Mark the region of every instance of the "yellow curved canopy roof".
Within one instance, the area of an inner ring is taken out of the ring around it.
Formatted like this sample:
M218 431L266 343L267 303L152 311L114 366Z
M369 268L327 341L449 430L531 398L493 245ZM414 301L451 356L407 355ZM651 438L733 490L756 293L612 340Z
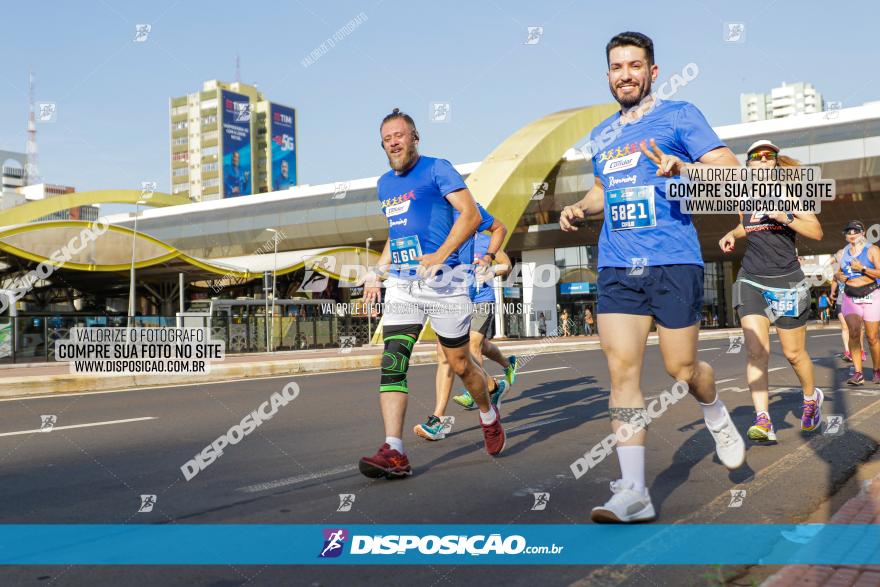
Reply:
M364 262L365 249L358 247L335 247L302 251L286 251L278 253L277 258L271 253L219 259L206 259L190 256L168 244L141 232L135 233L129 228L112 225L108 226L85 221L65 220L25 224L0 229L0 249L37 263L47 263L73 270L113 272L128 270L131 266L133 243L136 268L148 267L176 259L215 274L250 279L259 277L267 270L276 270L278 274L285 274L299 269L307 264L318 272L340 280L339 270L346 265L358 265ZM100 235L94 242L81 237L89 229ZM380 254L370 249L369 254L375 259ZM66 262L57 263L59 253Z

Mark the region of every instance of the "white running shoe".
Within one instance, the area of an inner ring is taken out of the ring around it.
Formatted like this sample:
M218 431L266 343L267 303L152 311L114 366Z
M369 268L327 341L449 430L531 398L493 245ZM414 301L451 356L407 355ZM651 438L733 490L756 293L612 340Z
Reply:
M745 444L741 436L735 427L725 406L724 409L724 419L720 426L713 428L707 420L706 424L715 441L717 454L722 464L730 470L737 469L745 463Z
M627 523L652 521L657 517L646 487L640 491L633 489L633 483L618 480L611 482L610 488L614 496L603 506L593 508L591 514L592 521L598 523Z

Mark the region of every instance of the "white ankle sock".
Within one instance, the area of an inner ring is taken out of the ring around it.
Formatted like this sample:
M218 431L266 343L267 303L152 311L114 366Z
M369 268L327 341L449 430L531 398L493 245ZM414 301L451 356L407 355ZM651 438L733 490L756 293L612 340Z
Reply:
M706 422L715 425L721 424L724 420L724 415L726 411L724 404L716 394L715 400L709 404L705 404L698 402L703 412L704 418Z
M485 412L480 411L480 418L483 425L489 425L493 423L496 419L496 413L494 407L490 405L489 411L484 413Z
M642 491L645 487L645 446L618 446L616 450L620 465L622 480L632 482L636 491Z
M393 449L396 450L402 454L404 454L404 451L402 439L390 436L386 436L385 442Z

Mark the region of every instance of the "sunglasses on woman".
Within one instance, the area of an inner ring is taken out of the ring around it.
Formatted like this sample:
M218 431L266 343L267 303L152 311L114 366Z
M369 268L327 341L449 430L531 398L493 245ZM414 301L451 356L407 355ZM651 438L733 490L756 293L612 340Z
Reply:
M854 235L861 234L863 231L859 229L850 229L845 231L846 236L847 235Z
M748 159L751 161L758 161L764 159L772 160L777 158L777 153L772 151L757 151L750 153Z

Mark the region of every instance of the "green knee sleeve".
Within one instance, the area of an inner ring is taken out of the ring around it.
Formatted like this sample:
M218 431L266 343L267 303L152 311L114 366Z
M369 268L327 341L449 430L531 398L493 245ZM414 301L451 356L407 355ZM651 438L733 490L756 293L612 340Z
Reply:
M381 366L381 373L380 392L395 392L408 393L407 380L406 380L410 357L418 334L407 333L387 334L384 338L385 348L383 354Z

